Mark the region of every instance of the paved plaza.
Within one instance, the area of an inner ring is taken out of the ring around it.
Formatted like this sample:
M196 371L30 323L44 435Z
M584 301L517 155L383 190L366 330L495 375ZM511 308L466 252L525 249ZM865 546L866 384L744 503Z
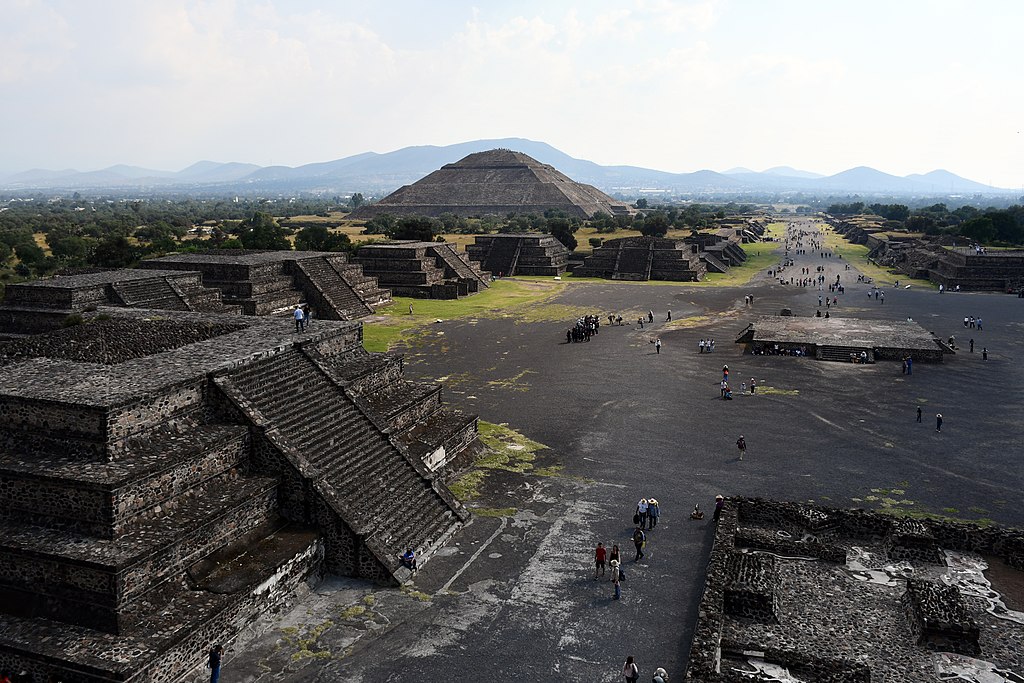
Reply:
M1020 464L1023 396L1024 299L996 294L939 294L928 286L888 289L882 306L841 260L812 255L796 256L795 268L826 265L826 283L840 274L847 289L833 317L914 322L943 340L954 334L962 349L939 364L915 364L912 376L902 375L899 361L859 365L793 357L744 355L735 338L754 319L790 308L795 316L814 316L818 287L798 288L760 274L745 288L644 284L570 283L553 303L584 314L619 314L633 325L606 326L588 343L565 344L565 330L574 322L525 322L513 318L460 320L435 324L405 350L408 377L444 382L447 401L490 422L501 423L544 445L531 472L491 472L469 506L484 510L401 591L330 578L285 615L268 615L268 633L239 643L226 655L223 681L619 681L622 661L633 654L646 681L658 665L682 680L713 532L710 514L701 522L688 519L695 503L710 511L716 494L814 502L835 507L892 508L1024 526L1020 501L1024 472ZM650 533L646 557L636 564L630 537L634 507L642 496L659 499L662 519ZM609 581L594 581L593 549L598 541L621 546L627 578L617 602ZM734 401L720 400L722 365L729 365ZM962 327L965 315L983 318L984 331ZM640 331L634 321L651 309L656 321ZM715 353L698 354L698 341L714 337ZM752 377L758 383L755 395L738 391ZM748 445L740 462L735 442L742 433ZM944 418L941 434L935 430L935 414ZM660 355L650 341L662 339Z

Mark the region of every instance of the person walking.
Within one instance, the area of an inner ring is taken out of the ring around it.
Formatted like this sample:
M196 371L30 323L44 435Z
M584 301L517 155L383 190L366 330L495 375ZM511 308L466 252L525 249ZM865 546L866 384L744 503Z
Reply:
M943 424L943 418L941 414L937 412L936 417L936 430L937 432L941 432L942 422Z
M662 344L660 337L656 338L655 342L656 354L660 355L660 351Z
M919 405L917 408L916 415L916 422L921 424L922 420L922 409Z
M739 461L743 461L746 450L746 444L744 436L740 435L736 443L739 451Z
M599 542L595 551L595 580L598 580L599 576L605 576L605 565L607 552L603 543Z
M983 347L982 354L983 360L987 361L988 355L987 351L987 347Z
M648 321L649 323L653 323L654 319L653 310L650 310L648 314Z
M626 683L636 683L639 679L639 671L633 656L628 656L624 664L622 672L623 677Z
M724 506L724 496L720 495L716 495L715 502L715 507L713 516L713 520L717 523L721 515L722 510Z
M304 331L305 315L301 305L297 305L293 312L293 315L295 323L296 333Z
M609 554L609 565L612 569L613 579L618 575L618 568L621 564L620 551L617 544L614 543Z
M646 536L642 526L637 526L632 535L632 539L634 543L636 551L634 562L637 562L645 556L643 550L646 543Z
M641 528L645 526L647 517L649 504L647 498L642 498L638 503L634 517L634 523L640 526Z
M614 599L618 601L621 597L621 586L620 563L617 559L610 560L610 568L612 575L612 579L614 590Z
M656 499L652 498L648 500L648 529L652 529L657 526L660 515L660 504Z
M210 650L208 658L207 666L210 670L210 683L218 683L220 674L222 658L224 650L223 646L219 644Z
M970 353L974 353L974 345L975 343L973 338L972 337L969 341L969 349Z
M667 313L666 323L667 322L671 322L672 320L672 314L670 309Z

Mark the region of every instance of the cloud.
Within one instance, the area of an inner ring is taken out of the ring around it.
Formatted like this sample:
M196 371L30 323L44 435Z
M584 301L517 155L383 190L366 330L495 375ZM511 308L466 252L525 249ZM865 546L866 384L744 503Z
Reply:
M0 24L0 85L27 81L58 70L75 44L70 28L62 16L39 0L13 0L4 4L3 20Z

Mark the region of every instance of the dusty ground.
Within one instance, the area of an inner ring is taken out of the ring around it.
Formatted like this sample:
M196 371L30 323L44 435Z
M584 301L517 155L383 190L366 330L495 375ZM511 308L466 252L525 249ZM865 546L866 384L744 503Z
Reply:
M780 285L763 275L743 289L574 283L556 302L599 314L621 312L628 321L653 308L657 322L646 329L605 326L589 344L565 344L565 323L516 323L510 320L463 320L438 325L407 349L407 376L428 380L447 377L447 400L492 422L505 424L550 447L541 453L536 467L564 466L560 471L495 474L486 479L472 507L506 510L503 517L478 516L405 590L381 590L361 583L331 578L258 639L233 647L226 658L223 681L617 681L625 655L635 655L645 681L657 665L682 678L711 535L709 522L690 522L692 505L711 506L716 492L940 514L1017 525L1024 524L1020 501L1024 470L1020 465L1024 300L996 294L937 294L933 289L887 290L884 305L868 298L842 260L800 257L809 268L824 264L849 285L836 315L915 320L941 337L975 338L976 353L961 353L938 365L915 364L913 376L902 376L897 362L860 366L784 357L750 357L732 342L751 316L792 308L795 315L813 315L818 291ZM650 536L647 558L636 565L628 538L633 507L641 496L661 500L663 519ZM593 580L592 549L597 541L620 544L628 576L621 601L613 601L610 583ZM729 364L733 386L756 376L759 393L722 402L718 388L722 364ZM964 315L983 317L984 332L962 328ZM697 340L715 337L717 353L699 355ZM748 455L738 462L735 440L745 435ZM664 341L660 356L649 341L656 334ZM935 432L935 413L944 414L943 431ZM747 292L756 297L752 308L742 305ZM924 423L915 423L916 406L923 407ZM679 323L663 323L669 308Z

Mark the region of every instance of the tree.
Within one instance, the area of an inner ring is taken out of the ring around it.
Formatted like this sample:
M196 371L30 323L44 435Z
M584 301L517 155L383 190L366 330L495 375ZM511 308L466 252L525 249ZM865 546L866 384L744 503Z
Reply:
M345 251L351 249L351 241L347 234L331 232L326 226L311 226L300 230L296 237L295 244L297 249L313 251Z
M578 244L573 233L579 228L578 224L574 225L568 218L560 217L548 219L547 224L552 236L559 240L569 251L574 251Z
M130 266L136 259L138 254L127 238L122 235L113 235L101 241L97 246L89 260L92 265L111 268L121 268Z
M356 209L367 203L362 193L356 192L348 199L348 204L352 209Z
M966 220L960 227L960 234L981 243L986 243L991 241L996 235L996 229L991 218L985 217L979 217Z
M634 207L638 209L647 209L649 206L648 200L645 198L640 198L635 201Z
M33 242L24 242L15 245L14 250L19 260L27 266L32 267L36 267L40 266L45 262L46 256L43 249Z
M57 238L51 237L49 242L53 255L58 258L73 262L77 262L84 261L88 256L90 249L90 240L75 236Z
M667 216L663 212L657 211L646 216L641 232L644 236L651 237L663 237L667 234L669 227L669 222Z
M441 223L435 219L422 216L400 218L394 227L385 234L392 239L399 240L433 241L435 236L441 232Z
M372 218L365 223L364 230L364 234L387 234L397 227L397 220L395 216L386 213L382 213Z
M239 233L238 238L245 249L286 250L291 250L291 245L283 230L269 213L257 211L249 218L243 221L239 226Z

